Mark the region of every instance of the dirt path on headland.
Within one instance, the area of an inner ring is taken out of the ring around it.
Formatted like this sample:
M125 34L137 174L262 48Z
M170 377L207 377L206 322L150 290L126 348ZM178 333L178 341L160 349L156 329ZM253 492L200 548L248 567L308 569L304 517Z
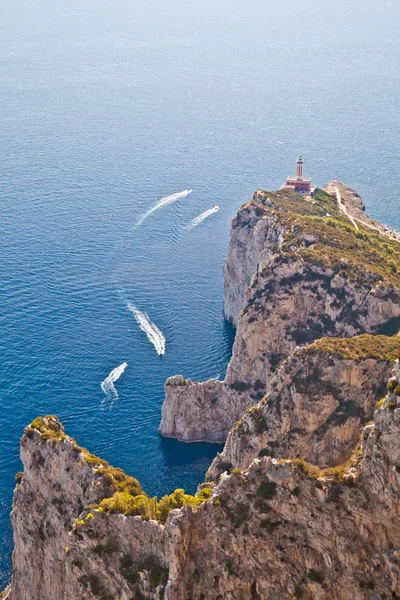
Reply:
M340 209L349 219L355 228L355 229L359 230L359 228L354 217L348 213L346 206L342 203L340 192L337 186L335 186L335 190L338 204Z

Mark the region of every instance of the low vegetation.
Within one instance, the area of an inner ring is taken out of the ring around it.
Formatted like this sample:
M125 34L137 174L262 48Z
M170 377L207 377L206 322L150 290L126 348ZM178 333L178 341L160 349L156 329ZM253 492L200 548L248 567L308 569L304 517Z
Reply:
M27 436L31 438L34 430L38 431L41 435L42 439L46 440L50 439L55 440L63 440L67 437L64 433L63 427L56 416L52 415L48 415L44 417L37 417L30 425L27 429Z
M151 498L145 494L138 480L133 477L126 475L122 469L111 466L108 462L91 453L86 449L77 445L74 438L65 435L63 427L57 417L50 415L36 418L26 430L28 438L32 437L34 431L38 431L43 440L62 441L68 438L71 443L77 459L86 461L88 465L94 469L94 474L101 484L99 488L99 502L90 507L92 511L96 509L102 512L115 513L127 515L137 515L145 519L154 519L164 524L172 510L186 506L198 507L212 496L212 487L204 487L195 495L186 494L183 489L176 489L172 494L164 496L159 500L155 497ZM75 520L75 526L86 525L88 519L93 518L93 511L83 519ZM23 474L19 474L21 481ZM102 551L99 545L98 551Z
M309 202L305 201L303 196L289 190L279 190L275 192L257 191L257 197L262 205L272 205L281 211L299 214L303 216L313 216L326 217L327 212L332 216L339 219L344 219L338 206L336 198L330 195L322 189L317 189L316 194L314 198L314 202Z
M353 453L352 457L346 462L338 466L322 469L315 465L309 463L303 459L299 458L293 458L291 461L294 466L305 474L308 479L319 480L328 480L340 483L346 483L351 486L354 482L354 474L349 471L358 466L362 458L362 450L361 445L358 445Z
M310 354L315 354L320 352L346 359L350 359L359 361L370 358L381 360L393 361L400 358L400 336L395 336L391 337L382 335L374 335L365 334L350 338L341 338L327 337L319 339L301 351Z
M138 515L145 519L154 519L164 524L166 521L170 512L175 509L181 508L188 505L193 507L197 507L210 498L212 493L211 488L203 488L199 493L194 496L185 493L183 489L177 489L172 494L164 496L158 502L157 497L151 498L144 494L133 495L127 491L115 492L114 496L102 500L99 506L100 510L111 513L115 513L127 515Z
M306 201L301 195L285 190L274 192L257 191L257 200L249 203L245 208L254 205L264 207L264 214L277 217L287 231L281 253L288 258L302 256L305 260L331 268L345 279L356 279L362 282L367 277L375 275L377 280L383 280L400 288L400 243L360 224L357 231L348 219L339 209L336 199L319 188L312 203ZM314 239L312 243L306 240ZM297 249L294 253L293 248Z

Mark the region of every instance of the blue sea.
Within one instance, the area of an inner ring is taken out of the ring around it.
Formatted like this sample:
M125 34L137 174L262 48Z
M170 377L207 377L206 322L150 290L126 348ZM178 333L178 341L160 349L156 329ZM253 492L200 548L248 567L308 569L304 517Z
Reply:
M222 264L226 255L231 218L256 188L276 189L293 170L300 151L305 158L305 172L318 186L337 178L359 189L371 216L400 228L400 79L400 5L397 0L306 0L296 3L291 0L229 0L191 2L181 0L49 1L3 0L0 27L0 365L0 588L10 580L12 533L9 521L15 473L20 470L19 439L26 425L39 414L57 414L76 441L139 479L148 493L161 495L181 486L193 493L219 447L205 444L186 445L158 436L164 379L177 373L198 380L224 376L235 333L223 320ZM137 322L131 306L145 312L166 338L165 355L159 355ZM107 395L100 386L113 369L126 362L128 366ZM159 208L140 223L142 216L166 196L194 190ZM187 230L193 218L216 205L221 208L198 225Z

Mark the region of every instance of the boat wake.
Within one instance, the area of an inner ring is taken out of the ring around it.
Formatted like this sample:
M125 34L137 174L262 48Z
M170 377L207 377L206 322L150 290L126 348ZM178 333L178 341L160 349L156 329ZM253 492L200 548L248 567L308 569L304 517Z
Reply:
M105 380L101 383L101 387L102 391L106 394L107 398L113 400L114 403L118 398L118 393L116 389L114 384L120 377L123 373L127 366L126 361L119 366L113 369Z
M194 218L189 225L184 228L187 230L191 230L213 214L219 211L219 206L214 206L213 208L209 209L201 214Z
M137 226L141 225L151 214L163 207L173 203L178 200L187 197L192 191L191 189L187 189L187 190L164 197L160 200L149 210L141 217L137 223Z
M165 354L165 345L166 341L164 335L160 330L155 324L151 322L147 314L141 311L132 304L133 303L128 302L127 307L134 315L136 320L139 325L141 330L146 333L148 339L154 346L159 356Z

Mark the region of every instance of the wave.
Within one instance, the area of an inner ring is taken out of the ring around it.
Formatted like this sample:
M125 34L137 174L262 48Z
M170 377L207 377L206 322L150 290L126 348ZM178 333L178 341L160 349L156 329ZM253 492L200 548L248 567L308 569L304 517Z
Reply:
M219 206L214 206L214 207L202 213L192 220L190 224L184 228L184 229L188 230L192 229L198 225L207 218L213 214L219 211Z
M192 191L191 189L187 189L187 190L164 197L160 200L149 210L141 217L137 223L137 226L141 225L150 215L159 209L172 203L180 199L187 197Z
M154 346L159 356L165 354L165 344L166 342L165 337L158 327L153 323L150 320L147 314L141 311L136 307L132 303L128 302L127 307L134 315L136 320L139 325L141 330L146 333L148 339Z
M114 384L120 377L123 373L127 366L126 361L119 366L113 369L105 380L101 383L101 387L102 391L106 394L106 396L114 401L118 399L118 393L116 389Z

